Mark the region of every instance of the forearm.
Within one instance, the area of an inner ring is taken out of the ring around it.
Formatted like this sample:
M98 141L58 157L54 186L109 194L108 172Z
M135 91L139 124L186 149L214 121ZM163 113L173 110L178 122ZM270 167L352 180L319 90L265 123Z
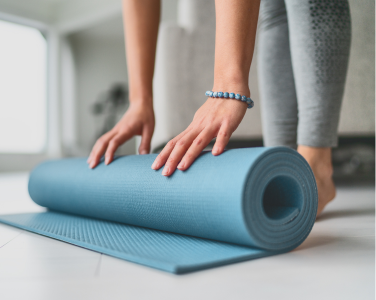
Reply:
M123 10L126 46L126 51L130 97L131 102L141 101L152 102L152 83L154 71L155 58L158 29L160 18L160 0L123 0Z
M248 84L249 71L252 60L256 31L259 7L259 0L216 0L216 25L215 70L213 91L219 91L237 93L248 96L250 95ZM152 168L156 170L164 166L162 175L170 176L177 168L182 171L186 171L213 138L217 138L212 151L213 155L219 155L223 152L232 134L237 128L244 116L247 109L247 103L240 101L230 101L226 99L215 99L209 98L196 113L192 122L187 129L171 140L167 144L153 163Z
M249 75L254 49L257 25L259 10L260 0L216 0L216 41L215 50L214 91L233 92L248 96L250 95L248 84Z

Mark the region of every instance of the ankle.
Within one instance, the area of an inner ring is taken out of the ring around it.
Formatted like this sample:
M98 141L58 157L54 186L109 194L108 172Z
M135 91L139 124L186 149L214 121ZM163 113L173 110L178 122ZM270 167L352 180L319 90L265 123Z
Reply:
M297 150L306 160L310 166L314 173L316 179L326 179L331 178L333 174L333 170L331 152L331 148L319 148L299 145Z

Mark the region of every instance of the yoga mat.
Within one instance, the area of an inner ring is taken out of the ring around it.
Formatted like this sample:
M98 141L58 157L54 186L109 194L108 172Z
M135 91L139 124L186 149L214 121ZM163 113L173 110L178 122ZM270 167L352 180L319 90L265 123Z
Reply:
M84 158L78 158L48 161L41 164L32 171L29 181L29 194L35 203L48 208L47 212L0 216L1 222L109 255L173 273L183 273L290 251L302 243L311 231L317 213L317 190L314 176L307 162L294 150L283 147L268 148L246 148L229 150L218 156L214 156L209 152L202 153L187 171L178 170L170 177L161 176L162 169L157 171L150 169L156 154L118 157L108 167L102 163L94 169L89 169Z

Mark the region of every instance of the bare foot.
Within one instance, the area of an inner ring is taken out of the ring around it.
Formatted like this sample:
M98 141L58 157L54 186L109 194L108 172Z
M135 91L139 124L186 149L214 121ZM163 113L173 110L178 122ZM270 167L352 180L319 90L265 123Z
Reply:
M336 189L332 178L331 177L326 179L322 178L319 179L314 170L314 172L318 189L318 206L317 217L321 213L326 205L335 198L336 194Z
M332 177L333 172L333 168L331 158L331 148L320 148L298 145L298 151L307 161L311 167L313 171L316 180L318 191L318 207L317 216L321 213L326 205L335 198L336 194L336 189Z

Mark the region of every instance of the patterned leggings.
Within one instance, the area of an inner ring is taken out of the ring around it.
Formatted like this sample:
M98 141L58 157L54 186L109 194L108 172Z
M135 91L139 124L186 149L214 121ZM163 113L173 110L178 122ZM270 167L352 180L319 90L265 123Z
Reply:
M337 132L340 110L345 84L349 55L351 35L351 22L348 0L261 0L260 21L260 31L258 57L264 140L265 146L272 146L283 145L295 148L298 144L315 147L333 147L337 145Z

